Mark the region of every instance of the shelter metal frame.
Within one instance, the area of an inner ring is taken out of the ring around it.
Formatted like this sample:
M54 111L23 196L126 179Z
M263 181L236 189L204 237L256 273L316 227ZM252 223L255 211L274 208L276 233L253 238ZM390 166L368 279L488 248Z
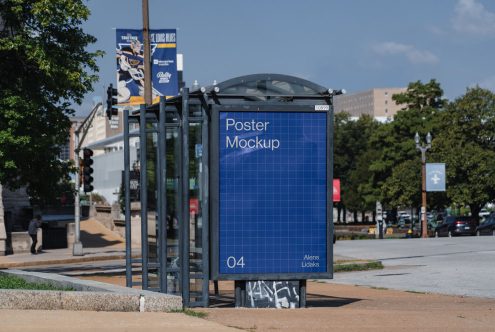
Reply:
M126 261L126 287L140 285L144 289L169 293L167 273L178 273L180 288L184 307L209 306L209 281L219 276L211 270L212 256L212 233L214 229L210 227L211 205L218 203L210 201L210 192L215 185L210 183L212 176L210 169L211 148L209 144L213 109L223 105L258 107L263 108L289 106L330 105L328 119L333 120L333 97L340 92L327 89L312 82L291 76L275 74L257 74L234 78L216 85L194 89L182 88L179 96L166 100L163 96L158 103L148 107L142 106L135 112L124 111L124 169ZM201 195L202 227L201 237L202 253L199 270L191 272L190 215L190 202L189 198L190 182L189 165L190 143L190 123L199 124L201 128L202 162L202 176L199 180ZM167 266L167 195L167 148L166 143L167 129L171 127L178 129L179 144L178 177L179 181L176 199L180 208L179 215L179 268ZM149 262L147 184L146 138L150 133L158 136L156 184L157 202L156 213L158 262ZM129 140L134 137L140 137L140 169L141 233L141 258L133 258L131 231L130 164L130 145ZM150 269L156 270L159 278L158 288L150 287L148 280ZM140 266L142 279L141 283L133 282L132 266ZM333 151L333 141L330 136L333 132L333 122L328 120L328 151ZM191 279L201 279L201 293L190 290ZM333 233L333 217L329 212L328 233L330 240ZM332 178L333 157L329 156L328 177ZM130 134L130 125L139 125L139 133ZM172 113L180 117L172 122L167 122ZM330 243L328 260L331 262L333 255ZM305 280L301 284L301 296L305 291ZM285 279L292 277L301 278L301 276L287 276ZM276 279L284 279L279 275ZM331 205L331 195L328 200ZM261 276L251 276L257 279Z

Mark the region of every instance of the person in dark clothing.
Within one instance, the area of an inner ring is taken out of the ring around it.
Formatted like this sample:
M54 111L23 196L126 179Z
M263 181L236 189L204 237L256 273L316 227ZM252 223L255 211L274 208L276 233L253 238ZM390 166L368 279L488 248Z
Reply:
M36 217L30 221L28 228L28 233L32 239L32 243L31 248L30 250L32 254L37 254L36 246L38 241L37 238L38 228L42 227L41 226L41 222L42 220L41 215L36 215Z

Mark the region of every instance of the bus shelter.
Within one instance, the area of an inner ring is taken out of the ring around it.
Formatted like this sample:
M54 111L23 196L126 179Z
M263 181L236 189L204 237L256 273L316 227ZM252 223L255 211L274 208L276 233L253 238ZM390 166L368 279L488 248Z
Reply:
M144 289L183 296L184 307L209 306L209 281L234 280L236 306L304 306L306 279L333 277L333 217L331 184L333 176L333 116L332 99L338 92L296 77L274 74L258 74L239 77L211 86L194 89L182 88L180 95L124 115L124 161L123 194L126 228L126 283L128 287L138 284ZM133 258L131 250L132 238L132 212L138 205L140 213L141 257ZM130 161L130 144L138 144L138 161Z

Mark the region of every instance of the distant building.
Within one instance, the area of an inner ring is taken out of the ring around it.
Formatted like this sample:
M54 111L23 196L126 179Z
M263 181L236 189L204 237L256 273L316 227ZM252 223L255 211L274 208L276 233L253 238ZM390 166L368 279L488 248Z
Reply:
M351 94L339 95L334 98L334 109L335 113L345 112L349 113L352 117L357 118L365 114L371 116L381 122L388 122L393 120L396 113L404 107L402 105L398 105L392 100L392 96L395 94L406 92L407 88L375 88L370 90Z
M71 124L70 133L69 131L69 136L66 143L60 147L61 149L59 156L59 159L65 161L70 160L74 160L75 140L75 132L84 120L84 118L82 117L75 117L75 116L70 118Z
M103 107L100 107L97 111L95 116L84 140L82 147L89 147L95 143L103 141L108 138L123 134L123 119L122 112L120 112L109 121L107 117ZM94 150L94 156L99 155L108 152L114 151L119 149L119 147L115 148L115 147L110 146L108 147ZM120 149L124 148L122 142L121 145Z
M94 180L93 185L95 189L94 192L99 194L104 197L109 204L118 201L118 194L121 184L124 167L124 160L123 119L123 114L120 110L118 115L113 117L109 121L102 106L97 112L94 118L81 147L92 149L94 153L93 176ZM130 138L130 156L132 163L138 159L139 138ZM136 130L131 127L131 131Z

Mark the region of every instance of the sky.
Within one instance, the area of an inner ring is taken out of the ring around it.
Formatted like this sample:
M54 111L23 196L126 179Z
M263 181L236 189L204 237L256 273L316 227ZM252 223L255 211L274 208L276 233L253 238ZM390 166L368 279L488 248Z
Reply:
M258 0L244 1L236 0L190 1L170 0L149 0L150 29L177 28L177 52L184 54L184 78L188 87L196 80L203 86L211 85L214 80L219 82L242 75L261 73L275 73L297 76L332 89L343 89L351 93L377 88L407 87L408 83L419 80L426 82L434 78L441 84L446 98L452 100L464 94L467 87L478 85L495 92L495 0L340 0ZM87 50L101 49L107 54L98 60L100 80L94 86L94 91L87 94L82 105L75 105L78 115L88 114L95 100L106 98L105 87L112 82L115 86L115 28L142 29L142 0L86 0L92 16L81 27L99 40Z

